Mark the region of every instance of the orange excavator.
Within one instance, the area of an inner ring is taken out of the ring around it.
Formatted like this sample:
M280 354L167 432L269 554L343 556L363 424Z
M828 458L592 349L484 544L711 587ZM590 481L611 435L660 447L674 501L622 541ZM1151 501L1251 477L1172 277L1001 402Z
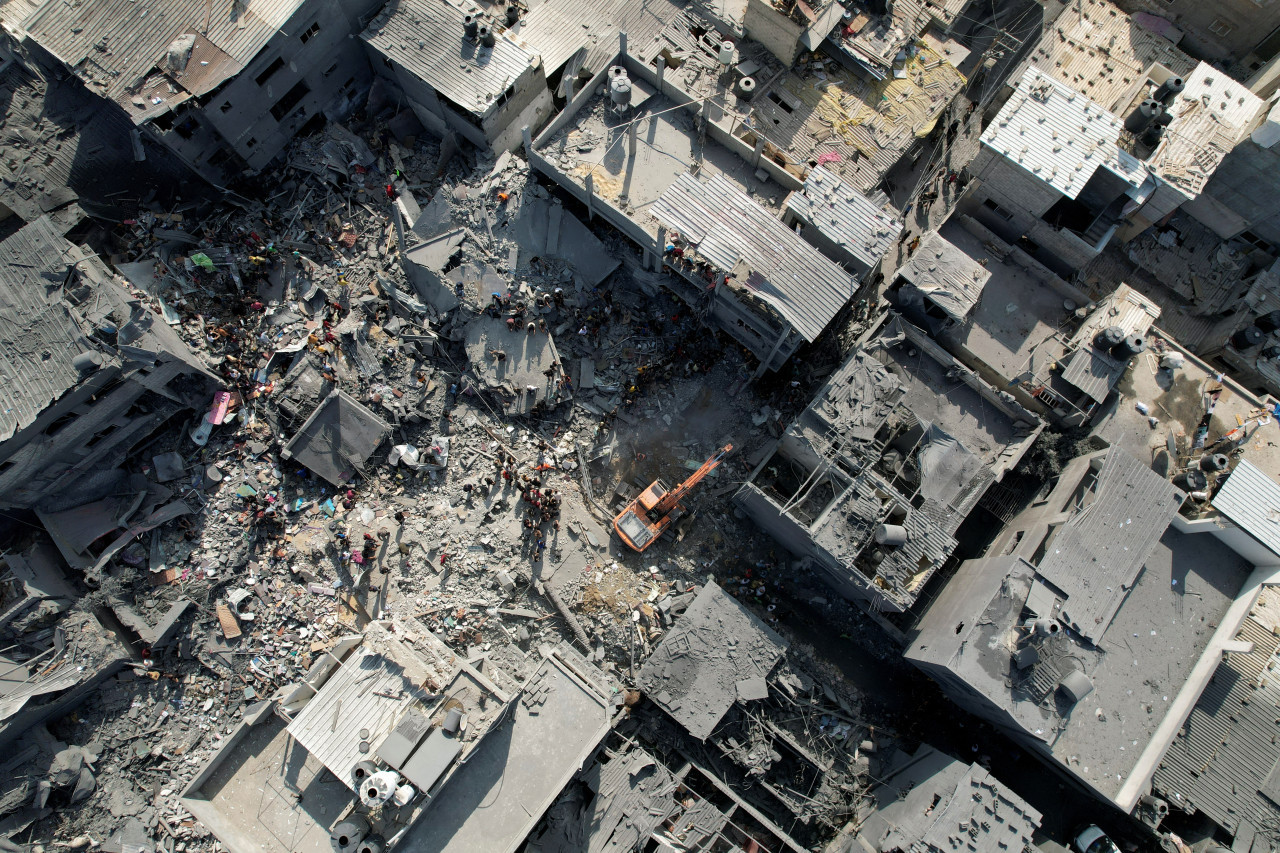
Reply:
M613 526L619 538L635 551L642 552L660 537L668 527L683 515L686 509L680 502L697 484L719 465L724 456L734 448L730 443L711 457L685 481L670 491L660 480L656 480L625 507L614 519Z

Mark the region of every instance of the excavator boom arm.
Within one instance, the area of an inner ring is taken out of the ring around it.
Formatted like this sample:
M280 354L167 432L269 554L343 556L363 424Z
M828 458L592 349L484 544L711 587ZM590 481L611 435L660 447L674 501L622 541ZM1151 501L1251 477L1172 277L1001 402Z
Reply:
M717 453L705 461L702 466L681 484L666 494L653 509L656 513L664 515L672 510L686 494L720 464L724 456L733 449L733 444L728 444Z

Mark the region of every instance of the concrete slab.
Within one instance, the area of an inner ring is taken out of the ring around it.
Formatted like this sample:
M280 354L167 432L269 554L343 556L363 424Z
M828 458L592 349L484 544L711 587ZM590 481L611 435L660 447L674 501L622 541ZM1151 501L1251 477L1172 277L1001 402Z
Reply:
M551 334L544 332L529 333L523 329L509 330L505 319L481 316L466 326L465 345L472 373L484 388L499 391L513 399L512 407L515 412L526 412L539 402L553 404L569 397L557 384L564 374Z

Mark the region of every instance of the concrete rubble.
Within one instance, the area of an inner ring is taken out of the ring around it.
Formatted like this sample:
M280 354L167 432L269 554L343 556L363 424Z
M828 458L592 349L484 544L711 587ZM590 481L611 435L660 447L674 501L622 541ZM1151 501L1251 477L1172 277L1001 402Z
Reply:
M1100 0L1071 4L790 2L488 2L317 0L209 5L202 28L184 9L115 0L122 29L164 42L159 64L112 34L87 33L51 0L0 0L0 92L10 95L0 172L0 659L0 853L392 853L979 851L1120 853L1079 839L1104 830L1129 850L1262 852L1280 845L1280 718L1221 710L1262 696L1279 658L1280 443L1268 438L1280 413L1280 267L1273 248L1214 173L1262 175L1280 123L1267 104L1280 78L1260 53L1226 71L1191 52L1198 36Z

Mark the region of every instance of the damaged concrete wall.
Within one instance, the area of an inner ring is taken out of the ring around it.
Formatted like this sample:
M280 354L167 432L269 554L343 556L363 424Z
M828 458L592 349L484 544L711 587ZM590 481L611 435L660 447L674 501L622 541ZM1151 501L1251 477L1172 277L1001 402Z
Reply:
M365 53L351 36L358 32L360 18L378 4L369 0L313 0L304 4L243 71L209 100L202 113L204 121L253 169L261 169L275 157L311 119L328 112L344 113L353 106L356 94L366 88L372 75Z
M789 65L794 62L800 51L799 38L805 30L802 26L779 13L768 0L748 0L744 18L744 26L747 36L763 45L776 57L785 64Z

